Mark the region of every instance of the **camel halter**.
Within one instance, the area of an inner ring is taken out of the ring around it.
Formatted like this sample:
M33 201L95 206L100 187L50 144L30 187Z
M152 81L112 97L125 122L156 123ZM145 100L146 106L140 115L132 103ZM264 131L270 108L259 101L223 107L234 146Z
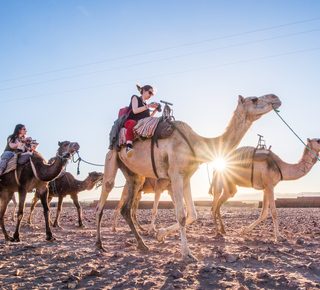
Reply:
M280 111L274 108L272 104L272 107L275 112L279 117L285 124L293 133L303 144L317 159L318 160L320 161L319 157L307 146L308 145L303 142L303 141L294 131L284 120L280 115L279 113Z

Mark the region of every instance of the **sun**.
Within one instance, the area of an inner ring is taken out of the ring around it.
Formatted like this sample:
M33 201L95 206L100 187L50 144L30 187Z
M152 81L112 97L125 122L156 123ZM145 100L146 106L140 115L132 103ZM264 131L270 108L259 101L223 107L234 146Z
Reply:
M221 171L224 169L226 164L225 165L225 160L222 158L218 158L213 161L213 166L216 170Z

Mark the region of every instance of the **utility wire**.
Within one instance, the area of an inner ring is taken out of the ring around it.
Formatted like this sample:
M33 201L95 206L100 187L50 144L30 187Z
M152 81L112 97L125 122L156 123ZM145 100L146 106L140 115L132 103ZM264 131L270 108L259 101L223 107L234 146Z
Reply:
M316 47L318 48L314 48L296 51L290 52L274 55L266 56L257 58L238 61L210 66L198 68L191 69L175 72L162 74L153 76L143 77L133 79L129 80L116 82L105 84L88 87L76 89L71 90L45 94L34 96L11 99L0 101L0 103L5 103L14 101L23 100L42 97L56 95L60 94L73 92L85 90L97 88L120 84L134 82L138 79L149 79L167 76L172 75L183 74L181 73L191 72L219 67L237 64L255 61L272 58L300 53L303 53L318 50L320 49L320 47Z
M234 37L254 33L269 30L299 24L309 22L316 21L320 19L320 17L316 18L310 19L288 23L254 30L233 34L228 35L200 41L168 47L160 49L144 52L134 54L110 59L93 62L74 66L70 67L53 70L34 74L4 80L0 80L0 82L6 82L21 79L52 73L77 68L108 62L117 60L124 59L137 56L149 54L157 52L169 50L177 48L189 46L202 43L209 42L217 40L225 39Z
M16 86L4 88L0 89L0 91L8 90L35 85L46 83L78 77L83 76L100 73L110 71L141 65L153 63L162 61L175 59L193 55L198 54L200 54L213 51L242 46L250 44L258 43L286 37L289 37L302 34L319 31L320 29L319 27L319 29L315 29L302 32L294 33L278 36L247 42L216 48L185 54L177 56L168 57L155 60L148 61L135 64L128 65L112 68L96 71L87 73L79 74L71 76L58 78L49 80L43 81L27 84Z

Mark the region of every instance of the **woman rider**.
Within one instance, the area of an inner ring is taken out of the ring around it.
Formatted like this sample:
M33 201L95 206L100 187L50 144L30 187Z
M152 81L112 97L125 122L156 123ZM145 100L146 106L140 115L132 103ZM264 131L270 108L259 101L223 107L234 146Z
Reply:
M137 123L141 119L148 117L153 117L157 110L156 110L159 105L158 103L154 103L146 104L146 101L150 99L154 94L154 90L152 86L148 85L141 87L137 83L137 88L142 96L133 95L131 98L131 101L128 109L129 115L127 120L123 126L127 129L126 134L126 147L127 145L126 151L127 157L131 157L134 151L132 145L134 137L133 128ZM150 114L149 108L154 108L155 110Z
M8 161L18 152L25 152L26 150L25 145L24 143L33 138L30 137L26 138L25 135L27 131L25 125L21 124L17 124L15 127L13 134L10 135L7 139L7 144L3 153L1 156L0 165L0 176L2 175L6 168Z

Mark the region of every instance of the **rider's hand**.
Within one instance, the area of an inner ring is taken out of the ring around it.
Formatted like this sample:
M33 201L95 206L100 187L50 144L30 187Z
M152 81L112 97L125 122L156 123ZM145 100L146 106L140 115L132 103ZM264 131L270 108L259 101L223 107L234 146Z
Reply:
M151 109L152 108L156 109L159 105L158 103L157 103L153 102L148 105Z

